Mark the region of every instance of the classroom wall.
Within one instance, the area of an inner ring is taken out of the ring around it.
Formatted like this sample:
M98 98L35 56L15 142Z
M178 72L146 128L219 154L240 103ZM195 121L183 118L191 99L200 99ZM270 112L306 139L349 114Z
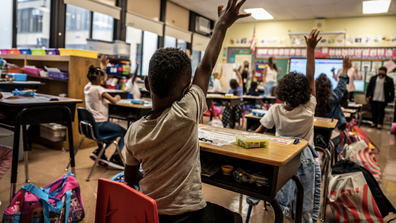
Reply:
M294 32L309 32L316 24L315 20L295 20L293 21L271 21L252 23L237 23L230 27L225 38L223 46L226 47L239 47L231 43L231 42L237 38L252 38L253 34L254 26L256 27L256 34L257 40L266 37L280 37L280 42L279 47L290 47L291 45L290 37L288 34L289 31ZM381 35L387 37L389 37L396 34L396 25L395 27L396 16L379 16L375 17L345 18L325 19L325 28L321 31L341 31L346 29L347 35ZM389 42L382 43L378 46L389 46ZM219 57L218 62L221 63L223 58ZM330 44L327 46L335 46L334 44ZM259 48L260 43L256 44Z
M160 7L161 3L160 0L144 0L144 4L142 4L142 0L128 0L128 11L130 11L146 17L153 20L158 21L159 21L160 11Z
M168 25L175 26L184 30L189 30L189 10L188 10L173 3L169 1L167 1L166 12L166 24Z

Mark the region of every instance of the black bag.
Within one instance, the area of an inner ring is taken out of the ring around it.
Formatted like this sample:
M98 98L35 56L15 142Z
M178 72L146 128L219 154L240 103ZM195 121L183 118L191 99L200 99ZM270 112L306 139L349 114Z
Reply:
M336 163L332 168L332 175L338 174L342 174L356 172L362 172L365 178L373 196L376 203L380 211L383 218L385 217L391 212L396 214L396 210L383 193L376 180L370 172L366 169L348 160L341 160Z

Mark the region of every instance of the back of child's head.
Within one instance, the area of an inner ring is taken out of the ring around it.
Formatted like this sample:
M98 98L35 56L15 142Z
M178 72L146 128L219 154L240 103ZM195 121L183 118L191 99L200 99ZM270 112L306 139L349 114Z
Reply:
M151 91L160 98L170 97L174 95L176 89L184 88L191 83L192 71L191 64L191 60L187 54L181 50L177 48L161 48L156 51L152 57L149 64L149 68L148 79Z
M258 83L256 82L251 82L250 88L252 89L250 90L256 90L258 87Z
M214 71L213 76L214 78L218 78L219 77L219 73L215 72Z
M236 95L237 95L237 91L236 91L239 85L236 79L231 79L230 82L230 86L232 90L233 88L233 94Z
M324 74L323 73L316 79L315 83L316 93L317 104L316 108L315 115L319 117L325 117L327 108L329 108L330 104L329 104L331 93L332 95L332 86L331 82L328 77Z
M97 80L102 76L105 76L105 74L102 69L98 67L94 67L92 64L89 68L88 75L87 73L87 77L91 83L92 82L93 82Z
M291 72L283 77L278 83L276 88L275 93L278 99L288 104L293 107L296 107L302 104L306 104L310 99L311 90L307 78L302 74Z

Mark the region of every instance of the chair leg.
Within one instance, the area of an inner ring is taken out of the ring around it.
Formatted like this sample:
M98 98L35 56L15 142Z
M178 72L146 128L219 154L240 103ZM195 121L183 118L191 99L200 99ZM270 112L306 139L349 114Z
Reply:
M118 145L118 142L114 140L113 143L115 144L116 148L117 151L121 159L124 166L125 168L125 161L123 156Z
M249 223L251 213L252 209L252 205L249 205L249 206L246 219L245 223Z
M244 195L240 194L239 203L239 214L243 213L242 212L242 206L243 200L243 196Z
M87 181L89 181L94 169L98 163L100 158L101 158L104 152L106 147L106 143L103 143L102 149L100 151L98 157L95 161L94 165L93 165L88 177L86 180Z
M29 175L28 160L28 151L25 151L24 154L24 158L25 174L25 182L28 183L29 183Z
M75 151L74 156L76 156L79 150L80 146L81 146L83 141L84 141L85 137L84 135L83 137L80 141ZM71 165L70 160L69 162L66 168L65 167L65 172L67 172L69 167L70 167L70 163Z

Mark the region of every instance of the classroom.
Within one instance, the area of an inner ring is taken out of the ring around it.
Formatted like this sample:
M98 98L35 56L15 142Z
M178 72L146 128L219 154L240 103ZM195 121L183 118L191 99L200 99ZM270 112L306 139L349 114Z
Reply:
M0 223L43 223L80 222L111 223L231 223L291 222L304 223L390 222L396 219L396 111L395 104L396 62L396 0L143 0L0 0Z

